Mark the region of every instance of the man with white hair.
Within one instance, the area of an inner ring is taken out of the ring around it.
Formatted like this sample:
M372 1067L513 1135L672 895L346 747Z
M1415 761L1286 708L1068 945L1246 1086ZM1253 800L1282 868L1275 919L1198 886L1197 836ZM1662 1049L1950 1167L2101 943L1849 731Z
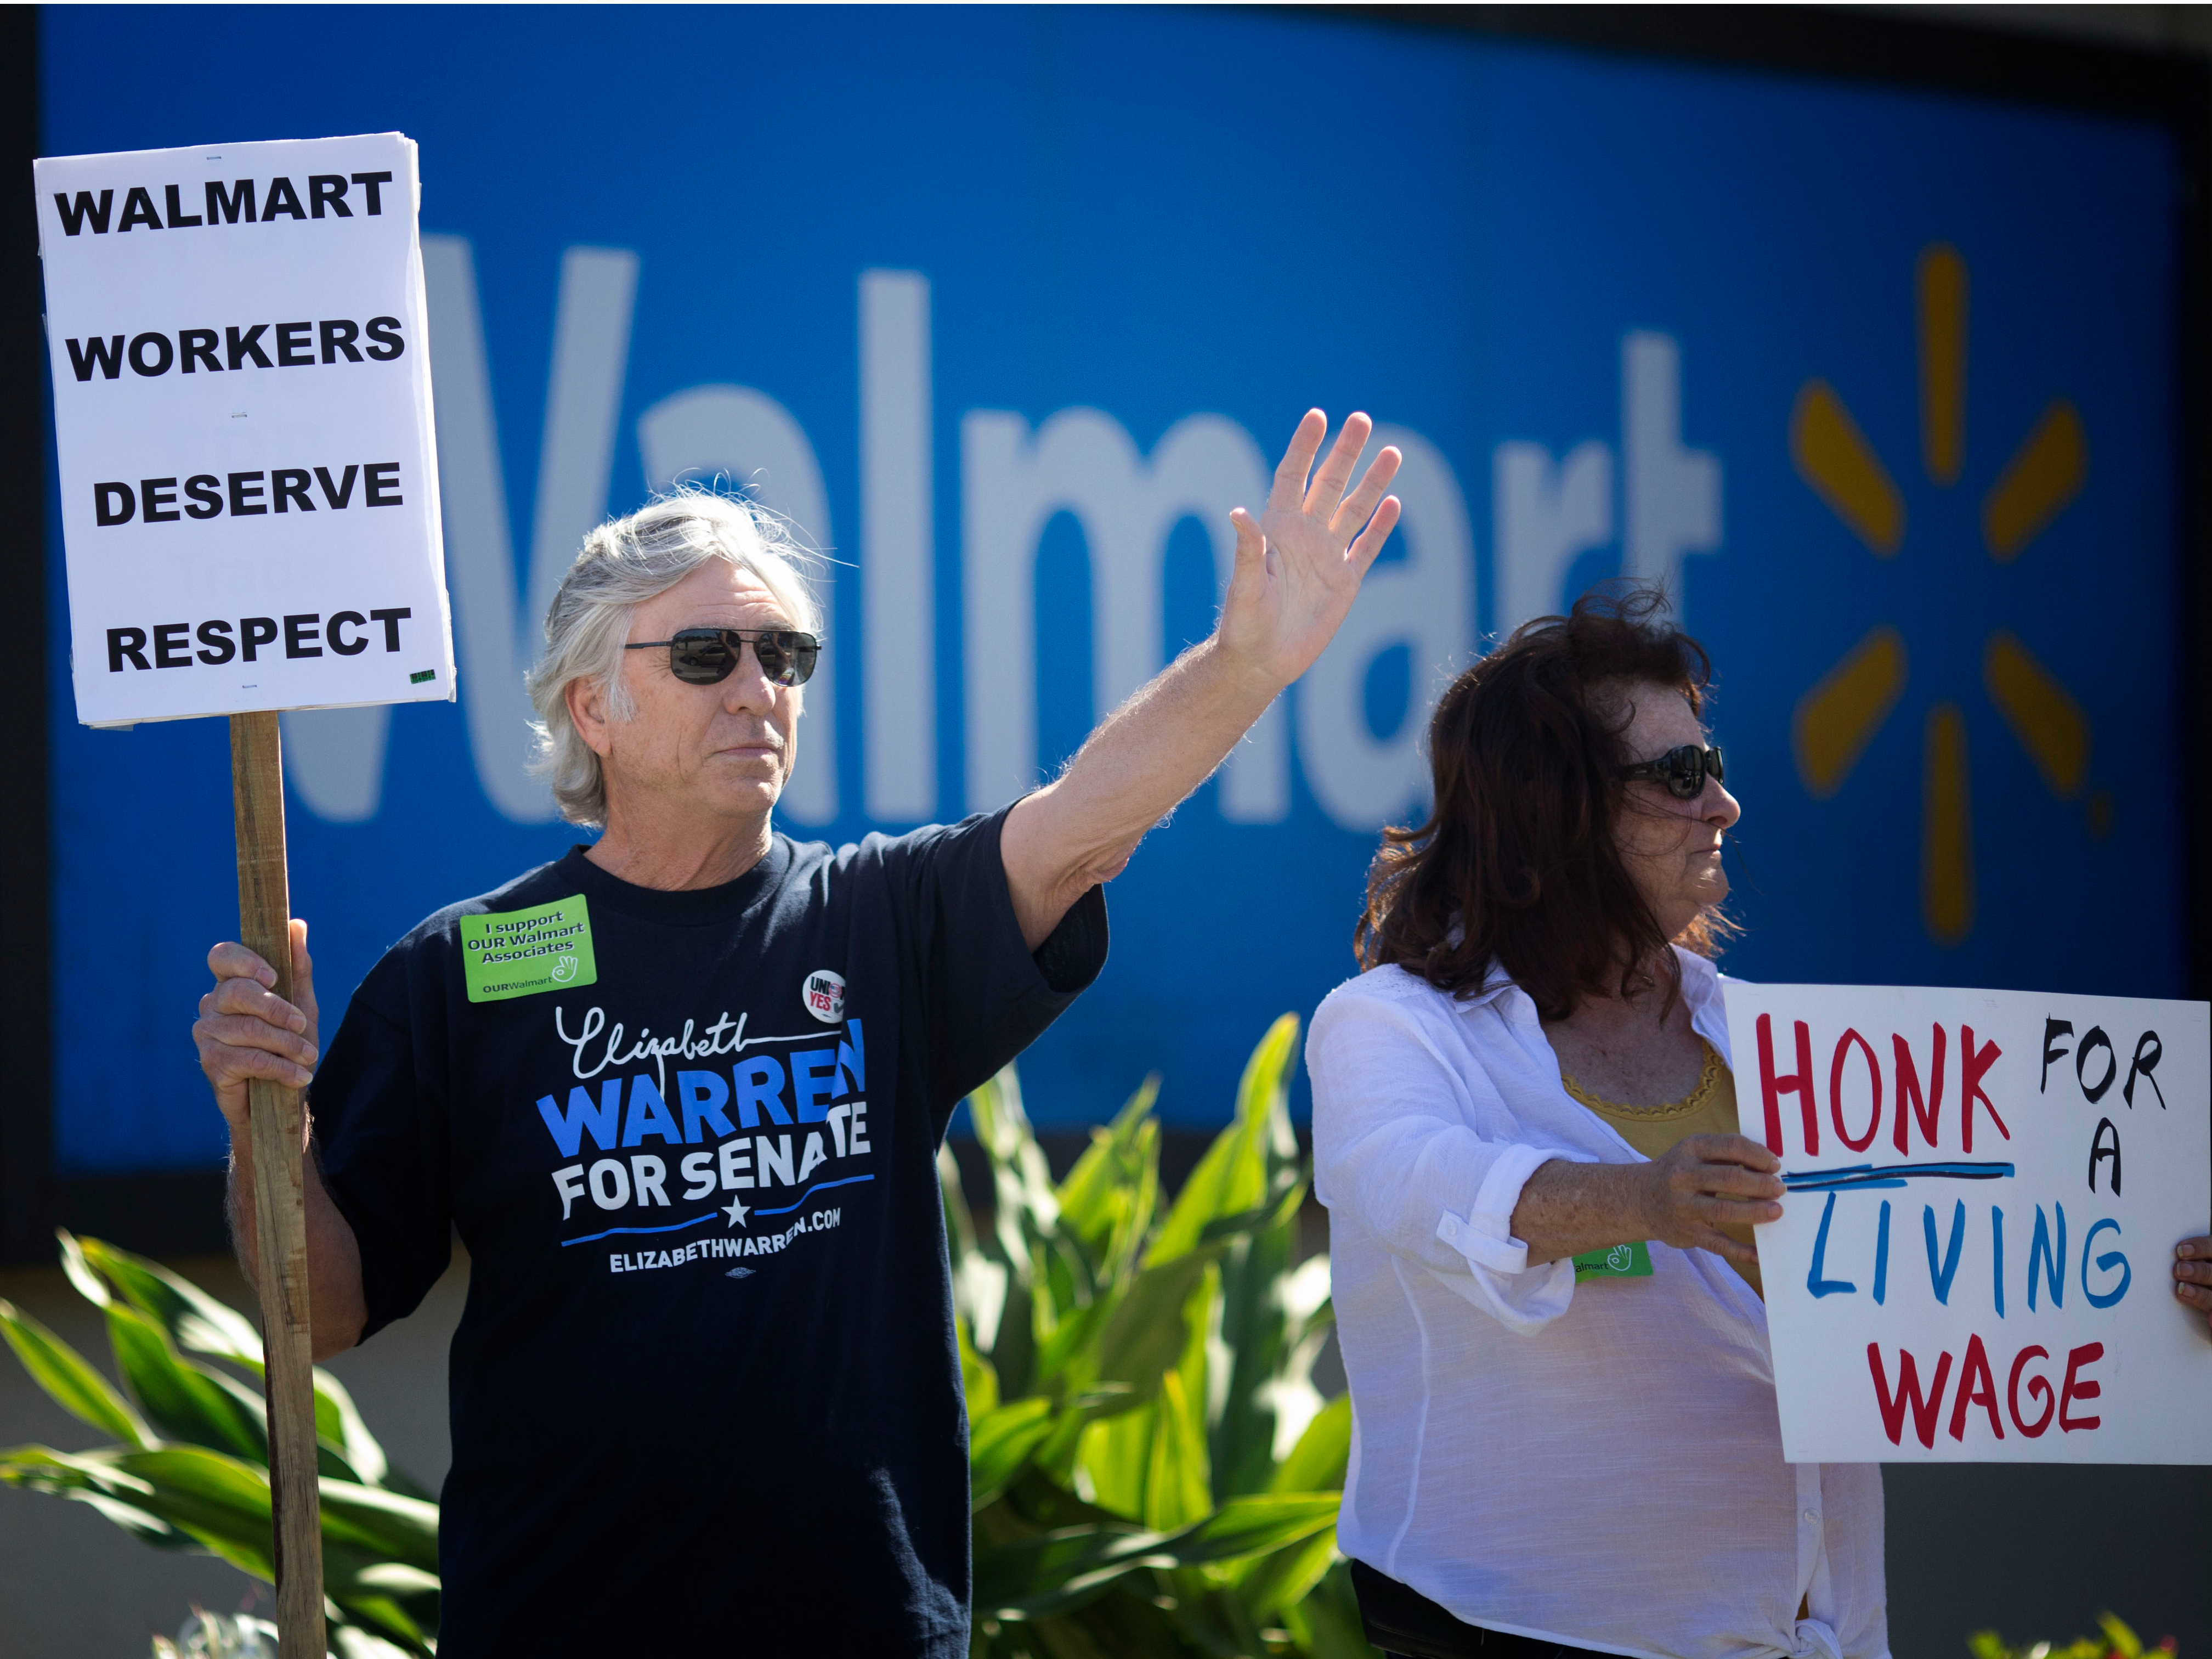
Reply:
M546 656L532 678L545 768L563 813L598 840L421 923L370 970L323 1055L303 921L294 921L295 1001L276 999L270 967L236 943L216 945L194 1037L232 1137L232 1217L243 1261L255 1261L246 1079L313 1086L306 1194L315 1353L333 1355L411 1311L447 1267L455 1231L471 1254L470 1295L451 1352L453 1465L443 1494L441 1651L447 1659L522 1653L965 1655L969 1571L965 1424L934 1155L956 1104L1041 1033L1103 965L1103 884L1328 644L1398 515L1389 447L1351 485L1371 423L1354 414L1316 471L1327 422L1317 410L1300 422L1261 517L1237 510L1237 561L1216 629L1111 714L1055 781L996 812L835 850L775 834L770 816L796 760L803 689L820 651L814 603L774 523L741 502L678 495L592 532L549 611Z

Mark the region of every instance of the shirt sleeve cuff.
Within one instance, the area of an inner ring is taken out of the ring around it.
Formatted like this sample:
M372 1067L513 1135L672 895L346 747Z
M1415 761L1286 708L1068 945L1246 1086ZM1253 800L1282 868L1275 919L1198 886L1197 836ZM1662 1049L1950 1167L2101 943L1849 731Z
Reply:
M1106 961L1108 944L1107 915L1103 886L1092 886L1079 899L1031 957L1048 988L1057 995L1072 996L1087 988L1095 980Z
M1526 1243L1511 1236L1510 1219L1525 1184L1540 1166L1555 1159L1576 1162L1595 1161L1581 1155L1514 1144L1503 1151L1476 1192L1471 1214L1464 1218L1447 1210L1437 1223L1437 1237L1467 1262L1468 1276L1437 1274L1449 1286L1519 1334L1534 1334L1564 1312L1571 1299L1574 1284L1573 1263L1565 1258L1530 1268Z
M1511 1236L1510 1221L1522 1190L1536 1169L1559 1154L1516 1144L1504 1149L1476 1192L1471 1213L1464 1219L1447 1210L1437 1226L1437 1237L1475 1268L1510 1275L1528 1270L1527 1244Z

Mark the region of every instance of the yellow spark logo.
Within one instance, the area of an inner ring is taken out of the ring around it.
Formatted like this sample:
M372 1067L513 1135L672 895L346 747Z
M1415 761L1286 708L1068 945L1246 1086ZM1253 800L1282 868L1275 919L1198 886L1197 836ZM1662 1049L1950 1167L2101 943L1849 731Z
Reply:
M1793 714L1792 748L1802 781L1815 799L1836 795L1902 696L1910 672L1906 639L1895 625L1877 624L1801 697ZM1904 550L1907 531L1906 499L1833 387L1816 376L1801 386L1790 418L1791 455L1800 476L1876 558L1893 559ZM1921 888L1924 926L1940 945L1958 945L1972 929L1975 900L1966 721L1958 704L1939 700L1929 709L1923 726ZM1955 247L1936 243L1923 252L1917 270L1922 467L1935 486L1955 488L1962 473L1966 398L1968 279L1966 264ZM1986 554L2001 567L2012 564L2080 492L2087 474L2087 441L2081 419L2069 400L2054 398L1984 497L1980 526ZM2000 627L1989 633L1983 653L1983 684L1989 698L2056 797L2072 800L2084 787L2091 742L2088 719L2065 686L2014 635ZM2091 829L2100 835L2110 826L2111 798L2100 790L2087 803Z

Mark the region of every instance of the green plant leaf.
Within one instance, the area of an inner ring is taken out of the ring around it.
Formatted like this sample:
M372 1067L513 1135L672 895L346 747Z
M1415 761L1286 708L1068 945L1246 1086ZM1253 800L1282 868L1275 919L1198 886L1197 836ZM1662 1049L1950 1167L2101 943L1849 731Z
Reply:
M941 1200L945 1212L949 1251L955 1260L977 1248L976 1235L959 1174L957 1162L949 1144L940 1142L936 1157Z
M1186 1650L1231 1659L1268 1654L1273 1650L1242 1600L1220 1584L1218 1569L1199 1568L1155 1574L1154 1583L1169 1589L1167 1612ZM1111 1593L1126 1597L1141 1580L1133 1577ZM1081 1615L1086 1622L1097 1614L1096 1602Z
M107 1307L114 1305L106 1286L112 1281L127 1309L163 1328L172 1346L229 1359L260 1378L263 1364L259 1339L247 1318L167 1269L95 1239L76 1239L61 1233L65 1267L75 1261L79 1290ZM319 1367L314 1371L319 1466L331 1477L389 1486L410 1496L426 1498L429 1494L389 1462L342 1383ZM177 1437L265 1462L265 1415L259 1391L210 1367L185 1361L187 1369L224 1393L252 1419L254 1448L170 1427Z
M41 1474L50 1481L67 1476L145 1510L240 1568L265 1579L272 1577L270 1500L266 1472L235 1458L196 1446L167 1446L149 1450L116 1450L60 1457L62 1471L24 1468L20 1453L0 1454L0 1479L32 1485ZM320 1516L328 1562L343 1579L349 1555L402 1563L428 1574L436 1571L437 1505L358 1483L326 1480L319 1483Z
M1156 1422L1156 1407L1148 1406L1094 1420L1084 1430L1077 1458L1087 1475L1097 1505L1134 1523L1141 1522L1145 1514L1145 1488L1152 1464L1151 1446Z
M403 1654L431 1655L436 1650L428 1644L434 1636L434 1624L428 1631L399 1603L386 1596L351 1595L332 1598L343 1615L354 1628L362 1628L385 1641L386 1652L395 1650Z
M378 1559L347 1543L333 1540L325 1528L325 1583L327 1595L349 1626L374 1638L380 1645L365 1650L388 1656L396 1653L429 1655L437 1630L441 1604L441 1583L436 1575L404 1564ZM363 1650L340 1648L340 1653Z
M1304 1598L1325 1576L1336 1555L1336 1538L1334 1525L1311 1536L1231 1568L1231 1579L1237 1597L1255 1620L1273 1621L1283 1610Z
M1231 1498L1190 1530L1189 1538L1177 1546L1181 1566L1227 1560L1260 1552L1278 1549L1334 1525L1340 1504L1340 1492L1260 1494Z
M313 1370L317 1437L337 1450L357 1480L367 1485L383 1485L389 1468L380 1444L372 1436L343 1384L328 1370L317 1366Z
M178 1446L113 1454L115 1469L146 1483L145 1497L132 1500L234 1565L262 1579L273 1582L271 1505L266 1472L226 1455L198 1447Z
M1140 1568L1184 1569L1282 1548L1333 1525L1339 1501L1336 1494L1291 1494L1238 1498L1192 1526L1170 1534L1089 1525L1066 1528L976 1553L974 1601L977 1610L1001 1621L1041 1619L1066 1613L1099 1595L1117 1579Z
M76 1239L61 1232L65 1261L71 1245L76 1247L88 1266L105 1278L130 1305L163 1325L176 1347L259 1367L264 1349L258 1333L247 1317L161 1265L94 1238Z
M1011 1066L972 1093L966 1102L980 1146L992 1167L994 1197L991 1226L977 1237L977 1253L1005 1274L994 1291L1000 1306L991 1318L972 1296L969 1304L978 1348L992 1360L1003 1392L1014 1397L1030 1391L1037 1335L1055 1323L1048 1285L1039 1282L1039 1250L1047 1244L1057 1224L1057 1209L1045 1160L1022 1109L1018 1080ZM981 1278L971 1263L962 1263L960 1277L973 1287Z
M192 1540L120 1493L137 1494L144 1486L107 1471L96 1474L77 1466L72 1455L56 1452L46 1447L30 1445L0 1451L0 1484L86 1504L118 1526L158 1548L179 1549L190 1547Z
M1186 1181L1146 1256L1147 1265L1158 1266L1200 1246L1209 1224L1231 1221L1230 1231L1249 1231L1253 1215L1267 1208L1267 1174L1261 1123L1239 1121L1220 1132ZM1217 1227L1214 1237L1224 1237L1224 1230Z
M1044 1239L1056 1226L1059 1218L1058 1202L1049 1179L1048 1167L1024 1111L1018 1075L1010 1065L968 1097L979 1143L993 1167L994 1191L994 1221L1000 1251L1011 1265L1026 1261L1031 1245Z
M1033 1653L1040 1659L1131 1659L1131 1656L1174 1656L1178 1659L1194 1654L1178 1613L1157 1605L1151 1593L1154 1586L1147 1575L1136 1572L1123 1580L1070 1616L1004 1626L1008 1641L996 1651ZM1256 1646L1248 1651L1256 1654L1266 1650Z
M1104 1590L1113 1579L1145 1565L1168 1566L1177 1565L1161 1534L1140 1528L1116 1529L1092 1525L1060 1528L1033 1539L976 1553L974 1595L976 1611L999 1620L1035 1620L1065 1612Z
M1212 1510L1205 1433L1203 1374L1194 1389L1187 1383L1180 1369L1170 1369L1162 1375L1158 1395L1152 1407L1154 1424L1145 1491L1145 1521L1148 1526L1163 1533L1172 1533L1200 1520Z
M968 1319L956 1313L955 1328L963 1376L963 1387L965 1407L971 1423L1000 1403L999 1385L994 1368L977 1352L970 1336Z
M321 1518L325 1539L350 1543L433 1576L438 1568L439 1505L377 1487L349 1481L325 1480L319 1483Z
M129 1402L95 1368L45 1326L0 1299L0 1332L31 1376L64 1409L118 1441L141 1447L155 1443L155 1436Z
M1346 1393L1335 1397L1314 1415L1289 1456L1276 1468L1268 1490L1278 1492L1316 1492L1341 1488L1347 1468L1352 1425L1351 1398Z
M1161 1376L1177 1362L1188 1340L1184 1310L1191 1291L1218 1249L1211 1246L1201 1253L1181 1255L1141 1270L1104 1317L1081 1372L1085 1381L1125 1383L1129 1391L1122 1409L1149 1401L1158 1391ZM1078 1367L1070 1364L1070 1375L1078 1374Z
M428 1652L428 1649L401 1646L357 1628L339 1625L330 1631L330 1647L342 1659L405 1659L406 1655Z
M1148 1077L1106 1127L1092 1130L1092 1142L1056 1190L1062 1228L1084 1248L1097 1271L1103 1269L1110 1256L1111 1248L1140 1186L1143 1133L1157 1097L1159 1080L1156 1073Z
M118 1447L79 1454L58 1453L46 1447L27 1446L0 1451L0 1483L62 1496L91 1493L117 1500L187 1536L191 1541L260 1578L270 1579L270 1526L266 1479L260 1471L200 1448L178 1447L144 1450Z
M1285 1225L1286 1222L1294 1220L1304 1195L1304 1186L1293 1184L1262 1205L1219 1216L1205 1223L1197 1239L1200 1247L1214 1244L1229 1245Z
M1034 1385L1036 1374L1036 1309L1027 1272L1014 1273L1002 1268L1001 1310L998 1320L994 1342L986 1351L999 1377L1002 1398L1028 1393Z
M65 1276L78 1292L97 1307L106 1309L112 1299L107 1284L88 1261L77 1240L64 1230L57 1230L57 1236L61 1246L61 1261Z
M1376 1650L1365 1638L1356 1596L1350 1582L1348 1562L1340 1556L1331 1565L1322 1580L1304 1599L1283 1609L1282 1620L1308 1659L1375 1659Z
M1051 1436L1054 1427L1051 1401L1034 1396L989 1410L971 1422L969 1438L971 1510L980 1510L996 1498L1027 1463L1033 1453Z
M191 1550L192 1540L152 1514L135 1505L89 1491L77 1491L54 1494L88 1505L114 1524L152 1547L174 1551Z
M1249 1490L1316 1490L1340 1484L1340 1478L1303 1479L1286 1486L1269 1472L1279 1459L1287 1459L1324 1405L1312 1382L1312 1370L1334 1326L1328 1296L1328 1263L1326 1255L1316 1255L1276 1279L1268 1299L1281 1308L1281 1323L1264 1328L1260 1337L1246 1339L1256 1349L1263 1338L1278 1355L1272 1375L1259 1377L1241 1428L1232 1422L1232 1411L1243 1401L1242 1389L1252 1385L1251 1372L1240 1367L1245 1354L1239 1349L1240 1369L1231 1385L1217 1437L1228 1441L1233 1428L1241 1433L1242 1461L1225 1468L1217 1464L1216 1490L1223 1496Z
M350 1585L373 1589L405 1600L441 1594L441 1582L437 1575L397 1562L382 1562L366 1566L355 1574Z
M1148 1116L1139 1126L1133 1146L1136 1178L1109 1243L1102 1276L1116 1287L1124 1285L1133 1274L1152 1233L1160 1199L1159 1166L1161 1129L1158 1121Z
M2119 1659L2140 1659L2144 1650L2142 1643L2134 1630L2107 1609L2098 1615L2098 1623Z
M168 1439L222 1451L265 1468L269 1458L265 1412L261 1398L242 1383L185 1362L173 1347L166 1330L151 1318L120 1300L111 1300L105 1308L111 1344L124 1382L146 1419Z
M0 1481L24 1489L58 1491L65 1487L95 1491L129 1500L151 1494L149 1483L117 1469L114 1460L128 1449L115 1447L84 1453L65 1453L44 1445L27 1444L0 1449Z
M1207 1438L1215 1362L1212 1351L1218 1348L1221 1278L1218 1260L1208 1263L1187 1297L1181 1315L1186 1341L1174 1367L1162 1376L1160 1391L1152 1407L1155 1425L1146 1483L1145 1522L1158 1530L1171 1531L1195 1522L1212 1511L1214 1503Z
M1275 1460L1279 1417L1284 1404L1281 1372L1289 1352L1290 1318L1281 1292L1297 1247L1297 1206L1304 1187L1295 1184L1284 1195L1290 1206L1267 1225L1231 1245L1221 1261L1219 1314L1220 1364L1227 1374L1211 1433L1214 1492L1222 1498L1267 1489Z

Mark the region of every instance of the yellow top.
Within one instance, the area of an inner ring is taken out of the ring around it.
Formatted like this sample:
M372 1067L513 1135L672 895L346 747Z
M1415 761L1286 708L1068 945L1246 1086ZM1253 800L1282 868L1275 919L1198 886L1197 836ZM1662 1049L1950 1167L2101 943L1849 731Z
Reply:
M1706 1042L1704 1069L1698 1084L1681 1100L1650 1106L1635 1106L1608 1101L1589 1093L1563 1071L1561 1079L1567 1094L1607 1122L1631 1146L1648 1158L1656 1160L1688 1135L1741 1133L1736 1097L1731 1073L1711 1044ZM1759 1268L1729 1263L1764 1300ZM1754 1240L1749 1226L1730 1225L1722 1229L1731 1238L1750 1247Z

